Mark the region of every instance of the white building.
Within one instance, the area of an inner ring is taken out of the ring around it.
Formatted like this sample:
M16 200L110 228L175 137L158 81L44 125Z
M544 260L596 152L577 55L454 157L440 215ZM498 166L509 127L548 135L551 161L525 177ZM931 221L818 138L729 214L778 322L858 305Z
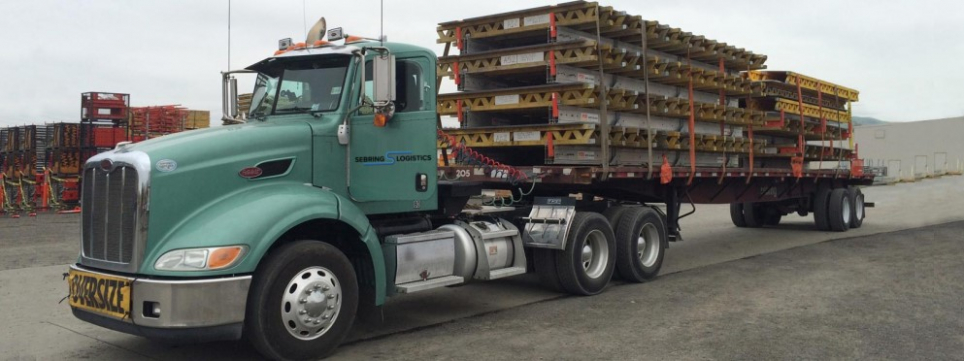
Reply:
M918 178L928 175L941 174L959 169L964 159L964 117L875 125L857 126L854 131L854 139L858 147L859 157L865 159L865 165L884 166L888 168L888 177L908 178L912 175Z

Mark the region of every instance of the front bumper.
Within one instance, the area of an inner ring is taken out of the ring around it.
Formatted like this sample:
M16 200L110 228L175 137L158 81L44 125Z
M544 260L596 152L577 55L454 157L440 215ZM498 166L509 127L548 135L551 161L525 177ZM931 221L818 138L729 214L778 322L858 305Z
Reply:
M189 280L165 280L131 277L122 277L131 281L131 310L129 316L122 319L94 313L78 308L72 308L73 314L80 319L112 330L150 338L199 341L234 340L241 338L247 297L251 279L249 275L234 277ZM119 276L72 265L72 269L115 277ZM152 315L154 304L160 309L160 314ZM145 307L153 309L145 311Z

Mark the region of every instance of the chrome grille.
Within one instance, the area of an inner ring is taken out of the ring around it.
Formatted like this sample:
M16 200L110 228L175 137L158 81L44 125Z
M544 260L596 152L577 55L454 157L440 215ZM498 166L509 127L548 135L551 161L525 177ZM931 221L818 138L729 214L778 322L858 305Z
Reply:
M138 173L135 168L125 165L119 165L108 171L95 167L85 169L82 188L82 250L84 257L94 260L126 264L130 263L134 254L138 205Z

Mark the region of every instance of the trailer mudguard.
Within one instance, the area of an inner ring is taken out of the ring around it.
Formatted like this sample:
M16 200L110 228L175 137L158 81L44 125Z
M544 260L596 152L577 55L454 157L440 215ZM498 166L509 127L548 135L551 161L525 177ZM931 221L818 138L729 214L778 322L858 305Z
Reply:
M307 221L322 219L335 220L345 223L358 232L360 242L364 242L371 256L374 274L375 304L384 304L386 275L383 255L377 236L371 227L365 214L345 198L326 190L301 183L289 182L273 182L246 188L219 198L209 204L183 216L182 220L166 232L151 231L152 237L162 233L157 241L152 240L148 244L143 264L140 268L140 274L174 277L206 277L253 273L271 246L286 232ZM154 263L166 252L177 249L227 246L230 245L246 245L248 249L241 262L227 269L212 271L187 272L159 271L154 268Z

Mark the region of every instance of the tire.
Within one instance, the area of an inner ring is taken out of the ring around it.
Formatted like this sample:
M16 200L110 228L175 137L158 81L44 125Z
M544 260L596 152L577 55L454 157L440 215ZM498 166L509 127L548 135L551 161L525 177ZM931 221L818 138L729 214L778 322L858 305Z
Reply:
M555 260L558 278L563 289L572 294L579 295L594 295L602 292L608 284L614 271L616 247L614 234L608 222L602 215L592 212L577 212L567 236L565 249L560 252L555 252Z
M731 220L734 225L739 228L743 228L747 226L743 213L743 203L730 203L730 214Z
M548 289L555 292L563 292L564 290L559 280L556 267L555 256L559 251L547 249L533 249L533 265L539 277L542 284Z
M814 221L817 228L822 231L830 231L829 214L829 200L831 193L831 189L823 188L816 191L813 200L813 209Z
M614 231L617 227L619 222L624 214L630 209L634 208L636 207L618 206L614 206L606 209L602 214L607 220L610 224Z
M851 210L850 228L856 229L861 227L863 220L865 217L864 196L859 188L855 187L851 187L847 189L852 203Z
M850 224L852 211L852 202L850 198L848 190L845 188L837 188L832 191L830 198L828 215L831 230L837 232L842 232L846 231L850 228Z
M751 202L745 202L742 207L743 211L744 220L747 227L752 228L757 228L762 227L764 223L763 214L763 209L759 204Z
M616 231L616 268L624 280L638 283L654 279L658 274L662 264L667 243L668 242L665 223L656 211L647 207L641 207L630 211L625 214Z
M339 250L329 243L305 240L286 244L271 253L258 268L254 275L248 296L244 329L245 336L260 353L270 359L287 360L318 359L330 355L349 332L356 314L358 303L358 286L354 270L348 258Z

